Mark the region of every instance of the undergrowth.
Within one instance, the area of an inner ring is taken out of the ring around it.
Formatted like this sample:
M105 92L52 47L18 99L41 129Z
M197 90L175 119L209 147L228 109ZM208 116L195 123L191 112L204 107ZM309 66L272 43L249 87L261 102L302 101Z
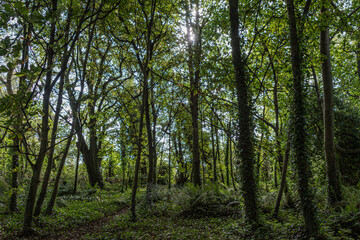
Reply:
M146 199L146 190L141 188L137 195L137 210L138 222L130 222L130 213L116 215L96 232L89 233L83 239L304 239L305 235L301 212L298 205L294 208L288 208L282 203L277 220L272 217L277 191L262 192L259 199L260 227L255 232L245 223L243 206L240 192L212 185L201 188L189 184L183 187L175 187L169 190L166 186L157 186L152 189L151 204ZM69 191L63 190L58 199L53 215L47 216L41 216L34 221L34 229L42 234L66 231L71 228L76 230L76 226L102 218L118 210L128 207L130 203L130 192L122 193L115 189L108 190L90 189L80 191L75 195L70 194L70 187ZM359 208L360 192L359 187L343 187L344 202L335 209L329 207L324 196L324 188L317 189L315 198L319 211L318 215L322 234L327 239L333 240L342 239L360 239L360 213ZM2 214L0 218L0 231L4 233L0 238L16 234L20 230L23 214L8 215ZM298 203L297 195L294 193L294 202Z

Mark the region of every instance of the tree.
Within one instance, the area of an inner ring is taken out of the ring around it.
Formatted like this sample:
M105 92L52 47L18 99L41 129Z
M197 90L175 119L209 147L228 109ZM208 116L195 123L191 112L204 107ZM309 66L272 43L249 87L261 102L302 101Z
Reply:
M237 152L238 156L241 161L240 172L242 184L242 189L244 198L245 212L247 221L255 227L258 222L257 204L256 193L256 185L254 175L254 151L252 139L253 138L251 118L251 108L250 103L251 95L248 89L248 84L249 80L246 71L246 59L245 59L240 45L241 41L241 37L239 34L239 8L237 0L229 0L230 24L231 28L230 30L232 53L232 57L235 76L238 110L237 121L238 132L237 139Z
M199 85L200 77L201 57L201 53L202 37L201 33L203 26L200 25L200 14L199 9L200 5L199 0L195 1L195 23L192 22L192 1L186 1L185 5L186 23L186 30L188 59L187 60L189 72L190 88L190 96L192 127L192 177L194 185L200 186L201 184L200 154L199 133L199 125L198 121L199 117L199 96L200 90ZM191 38L193 33L193 39Z
M324 93L323 95L324 97L324 112L323 116L324 126L324 147L327 166L328 188L328 198L331 205L341 201L341 194L340 185L337 166L338 166L336 159L334 137L334 122L333 85L331 69L330 43L329 30L329 16L327 6L329 2L324 0L321 7L321 15L323 16L320 37L320 52L322 60L321 69L322 67L322 73Z
M313 203L313 195L309 185L310 171L309 160L307 154L306 147L305 114L304 101L303 78L302 65L301 38L298 29L300 25L297 20L295 13L295 6L293 0L286 0L287 5L291 51L291 58L293 78L292 88L293 87L292 119L293 133L292 146L294 154L294 160L296 165L298 176L298 190L301 202L301 205L305 223L306 232L308 237L316 237L319 232L319 225L316 218L316 209ZM304 12L305 18L311 1L307 1Z
M43 114L41 122L40 147L39 153L36 162L33 166L33 173L30 184L29 192L27 197L25 210L24 214L23 231L26 234L30 232L32 223L33 213L40 176L41 171L44 160L47 152L48 144L49 118L50 99L50 95L52 90L52 79L54 59L55 53L54 48L56 29L56 19L54 16L50 21L50 30L49 41L47 47L47 71L44 88L42 108ZM58 5L57 0L53 0L49 9L49 12L52 13L56 12Z

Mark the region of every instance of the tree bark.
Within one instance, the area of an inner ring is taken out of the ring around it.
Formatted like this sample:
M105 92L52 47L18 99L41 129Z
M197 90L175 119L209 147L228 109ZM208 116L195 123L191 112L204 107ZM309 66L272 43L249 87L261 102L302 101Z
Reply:
M217 183L217 155L215 146L214 127L213 121L212 118L210 122L211 128L211 135L212 149L213 165L213 183Z
M186 17L187 37L188 53L189 55L188 60L190 87L191 118L192 120L192 178L194 185L199 186L201 185L200 151L199 136L198 117L199 119L199 87L200 75L201 53L201 37L200 20L199 5L199 1L195 1L195 24L193 27L194 40L192 40L191 35L190 12L190 8L188 4L186 6Z
M65 150L61 159L55 181L51 197L47 206L45 213L49 215L50 214L52 213L54 205L55 205L58 189L59 184L60 182L61 174L65 164L66 160L71 144L73 136L74 128L74 124L73 122L70 132L66 145Z
M225 159L226 175L226 184L229 188L230 184L229 169L229 155L230 145L230 141L229 132L231 131L230 127L230 123L229 122L228 132L227 130L226 139L226 146Z
M132 193L131 198L131 206L130 210L132 215L132 219L131 220L135 222L136 220L136 194L138 186L138 182L140 166L141 157L142 145L142 137L144 116L144 112L145 98L143 97L141 106L140 115L139 131L138 136L138 140L137 144L138 146L136 159L134 177Z
M54 18L51 23L50 32L50 37L48 45L47 54L47 69L48 71L46 75L43 98L43 102L42 111L43 112L42 119L40 139L40 147L39 154L33 167L33 174L30 183L29 192L27 197L25 209L24 213L23 230L24 234L28 234L31 230L33 215L34 208L40 177L42 167L47 151L48 143L49 121L49 115L50 97L52 89L51 83L52 79L52 74L53 64L55 53L53 48L55 43L56 23ZM50 12L53 13L57 10L57 0L53 0Z
M73 194L75 195L77 192L78 175L79 166L80 154L80 148L77 148L76 164L75 171L74 185Z
M281 181L279 190L277 198L276 203L274 210L273 216L276 220L278 213L282 197L282 194L286 184L286 178L288 162L289 158L290 148L290 141L288 141L283 164L282 170Z
M357 67L358 80L360 81L360 40L358 40L356 53Z
M240 43L241 39L239 33L240 24L239 23L238 0L229 0L230 24L231 28L230 30L232 53L232 60L234 68L237 98L238 110L237 120L239 129L237 137L237 150L238 156L241 161L240 172L242 184L242 188L244 199L245 213L247 221L250 224L254 227L256 227L258 222L258 217L256 185L254 175L254 150L252 138L253 138L252 125L251 108L250 103L251 95L248 89L248 84L249 80L246 71L246 61L242 54Z
M328 199L330 204L333 205L341 201L341 195L340 184L338 174L337 164L335 152L334 135L334 122L333 99L333 85L331 69L330 44L329 29L327 15L328 10L324 5L327 1L323 1L321 10L322 16L325 16L324 22L321 30L320 37L320 52L322 59L322 76L323 80L324 102L324 112L323 116L324 122L324 144L325 156L327 164L328 190Z
M295 12L294 0L286 0L287 5L291 50L291 55L293 78L293 92L292 117L291 115L293 130L292 146L294 154L294 160L296 165L298 176L298 190L300 198L302 210L304 218L306 231L308 238L317 236L319 232L319 225L316 216L316 208L313 202L313 194L309 186L310 170L310 166L306 148L305 108L304 103L303 77L302 66L302 55L300 47L300 41L297 26L297 22Z

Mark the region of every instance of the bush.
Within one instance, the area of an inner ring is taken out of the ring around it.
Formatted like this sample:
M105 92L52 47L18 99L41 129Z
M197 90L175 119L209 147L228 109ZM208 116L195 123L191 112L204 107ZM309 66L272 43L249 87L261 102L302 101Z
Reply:
M203 217L216 217L225 216L240 215L240 208L238 207L240 203L239 198L235 192L223 189L216 185L210 185L203 188L197 187L191 184L187 184L184 188L174 189L171 195L173 199L175 206L178 206L181 215L185 217L194 217L198 218Z

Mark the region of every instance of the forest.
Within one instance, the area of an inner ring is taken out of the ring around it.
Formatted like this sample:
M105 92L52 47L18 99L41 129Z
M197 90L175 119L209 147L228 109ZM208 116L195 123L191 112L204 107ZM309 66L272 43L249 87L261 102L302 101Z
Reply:
M347 239L360 239L360 0L178 0L0 0L0 239Z

